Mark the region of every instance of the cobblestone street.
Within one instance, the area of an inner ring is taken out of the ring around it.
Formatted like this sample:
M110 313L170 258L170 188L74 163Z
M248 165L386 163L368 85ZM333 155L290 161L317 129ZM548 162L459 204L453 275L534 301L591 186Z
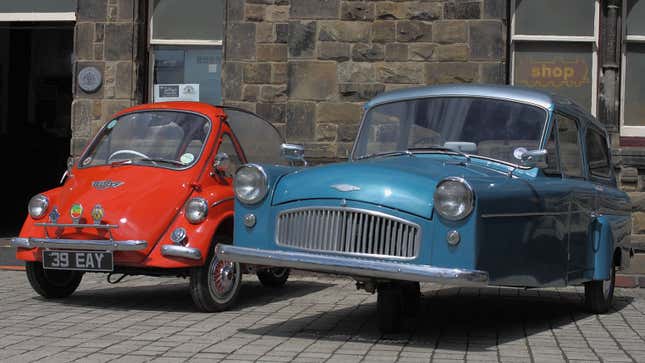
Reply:
M377 296L355 290L352 280L298 274L292 277L285 288L274 290L261 286L254 276L246 275L237 309L223 313L207 314L196 312L191 301L186 280L164 278L128 277L120 285L110 286L103 275L86 275L79 290L71 298L46 302L32 291L23 272L0 270L0 361L16 362L41 360L49 362L73 361L102 362L179 361L344 362L501 361L505 362L540 361L645 361L645 289L620 289L611 313L604 316L588 315L581 311L581 289L522 290L489 288L481 289L465 289L423 285L422 311L415 317L406 318L402 335L383 336L378 333L375 301Z

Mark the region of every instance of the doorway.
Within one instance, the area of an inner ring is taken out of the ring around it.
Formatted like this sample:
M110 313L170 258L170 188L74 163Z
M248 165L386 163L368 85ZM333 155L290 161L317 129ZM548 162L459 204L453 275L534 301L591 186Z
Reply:
M72 71L74 22L0 22L0 153L3 162L2 201L0 224L0 237L16 236L27 214L27 204L31 196L59 185L59 180L66 166L66 160L69 154L71 133Z

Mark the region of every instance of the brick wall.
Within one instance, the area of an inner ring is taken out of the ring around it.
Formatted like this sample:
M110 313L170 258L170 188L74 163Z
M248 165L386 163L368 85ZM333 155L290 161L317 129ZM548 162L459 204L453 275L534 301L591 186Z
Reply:
M240 0L228 1L223 80L224 103L252 110L274 122L291 142L305 143L308 158L323 161L346 158L356 134L365 101L384 91L430 84L465 82L506 83L507 65L507 0L342 1L338 0Z

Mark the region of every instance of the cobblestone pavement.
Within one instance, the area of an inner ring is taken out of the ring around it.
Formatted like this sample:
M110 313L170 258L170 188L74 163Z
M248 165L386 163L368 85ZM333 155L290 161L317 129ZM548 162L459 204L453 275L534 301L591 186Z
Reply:
M86 275L80 289L70 299L45 301L32 291L23 272L0 271L0 361L16 362L42 360L48 362L79 361L96 362L252 361L267 362L359 362L496 361L510 362L549 361L645 361L645 289L619 290L611 313L603 316L588 315L580 310L581 289L518 290L490 288L470 289L423 285L422 311L416 316L405 319L403 335L380 336L376 325L375 295L355 290L352 280L299 274L292 277L284 289L263 288L254 276L246 275L238 306L234 310L216 314L196 313L191 301L186 280L166 278L129 277L117 286L108 286L104 275Z

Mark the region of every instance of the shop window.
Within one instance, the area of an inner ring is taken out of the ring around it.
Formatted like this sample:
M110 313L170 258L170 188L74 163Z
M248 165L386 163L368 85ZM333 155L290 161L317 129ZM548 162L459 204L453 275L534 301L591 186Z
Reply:
M512 65L511 79L513 84L540 89L570 98L584 108L595 114L597 94L597 64L599 5L598 0L512 0L511 41Z
M150 2L150 77L151 81L150 88L151 99L155 102L170 101L199 101L214 104L222 104L221 87L222 43L224 27L224 0L155 0Z
M623 66L622 81L621 136L645 136L645 108L642 103L645 98L645 21L645 0L626 0L623 5L624 32L622 54L622 62Z

